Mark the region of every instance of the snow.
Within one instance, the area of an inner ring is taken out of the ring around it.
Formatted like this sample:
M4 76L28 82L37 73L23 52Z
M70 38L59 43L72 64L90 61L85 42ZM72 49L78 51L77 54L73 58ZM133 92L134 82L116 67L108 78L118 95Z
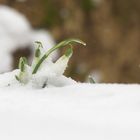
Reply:
M63 87L63 86L76 84L77 82L70 78L68 78L65 76L63 74L67 66L68 60L70 58L64 57L64 55L58 59L55 63L51 62L51 59L46 60L41 67L37 72L36 74L32 74L32 69L30 66L26 65L25 72L21 74L21 71L18 69L15 70L11 72L5 73L0 75L0 87L5 87L9 86L14 87L19 87L24 86L30 88L41 88L45 86L50 87ZM20 80L20 82L14 77L17 76ZM59 65L60 63L60 67Z
M69 58L63 56L54 64L49 58L43 65L36 74L30 76L28 75L22 78L29 78L28 84L21 84L14 78L19 72L19 70L15 70L11 72L0 75L0 139L5 140L95 140L140 140L140 84L95 84L79 83L70 78L65 77L63 74L67 66ZM46 46L46 50L54 45L54 41L48 32L41 30L33 30L25 17L21 15L14 10L0 5L0 38L1 36L0 45L1 43L0 60L1 72L10 69L10 65L12 61L10 53L19 46L23 47L27 44L31 44L35 40L40 41ZM41 88L43 82L46 82L46 88ZM27 72L31 74L29 69ZM53 56L56 57L57 53ZM5 60L3 64L3 59Z
M25 86L8 86L6 87L2 85L7 74L4 74L4 76L1 75L0 79L1 83L0 92L0 139L5 140L33 140L31 139L38 140L38 139L45 140L86 140L84 139L91 140L119 140L133 140L140 140L140 135L139 131L140 129L140 85L134 84L135 85L115 84L90 84L78 83L73 85L69 85L64 87L47 87L43 89L35 89Z
M35 41L41 41L45 49L47 50L55 45L54 39L53 38L48 31L38 29L38 30L33 29L30 24L29 22L24 15L21 14L17 11L9 7L2 5L0 5L0 43L1 47L0 54L0 73L6 72L11 70L12 68L12 64L13 62L11 53L12 54L16 49L20 48L24 48L28 46L31 46L30 50L34 50L33 47ZM52 56L55 58L57 57L58 53L56 53ZM5 61L2 60L4 59Z

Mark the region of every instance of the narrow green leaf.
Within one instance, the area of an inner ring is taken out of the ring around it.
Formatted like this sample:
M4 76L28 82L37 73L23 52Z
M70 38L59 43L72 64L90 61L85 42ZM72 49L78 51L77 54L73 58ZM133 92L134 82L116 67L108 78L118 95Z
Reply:
M36 65L34 69L33 70L32 74L35 74L38 70L43 61L54 51L57 49L64 47L68 45L72 45L76 43L81 44L85 46L86 44L82 41L78 39L70 39L63 41L58 44L49 50L48 49L47 53L43 56L42 57Z
M67 57L71 57L73 53L73 51L71 47L70 48L69 47L65 53L66 58Z

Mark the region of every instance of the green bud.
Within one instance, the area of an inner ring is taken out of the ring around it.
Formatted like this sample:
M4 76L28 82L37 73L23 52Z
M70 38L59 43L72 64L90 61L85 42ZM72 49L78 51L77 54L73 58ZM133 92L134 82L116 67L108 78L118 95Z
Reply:
M38 57L36 58L40 57L41 53L41 52L39 48L37 48L35 52L35 57Z
M36 41L34 42L38 45L38 49L39 47L43 48L43 46L41 42L40 41Z
M19 70L20 68L21 72L24 72L25 66L26 63L27 65L27 59L25 57L21 57L19 61Z
M92 76L89 76L88 79L90 83L95 84L96 83Z

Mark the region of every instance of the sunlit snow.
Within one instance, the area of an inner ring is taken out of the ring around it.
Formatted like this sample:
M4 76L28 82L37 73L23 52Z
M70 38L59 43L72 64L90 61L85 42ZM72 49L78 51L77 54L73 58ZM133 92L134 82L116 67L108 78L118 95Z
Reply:
M76 85L67 86L59 88L54 87L37 90L26 87L1 87L0 90L0 139L5 140L39 140L37 139L46 140L111 140L140 140L140 85L130 85L108 84L74 84Z

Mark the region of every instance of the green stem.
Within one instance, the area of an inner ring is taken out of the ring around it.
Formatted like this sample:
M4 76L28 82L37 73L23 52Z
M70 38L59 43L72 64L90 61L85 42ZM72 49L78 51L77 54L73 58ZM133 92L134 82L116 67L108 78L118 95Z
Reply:
M75 44L73 43L78 43L84 45L85 46L86 45L83 41L76 39L69 39L64 41L63 41L58 44L49 50L48 51L45 55L44 53L44 57L43 55L42 58L40 58L39 62L36 64L34 69L33 70L32 74L35 74L38 70L43 61L54 51L59 48L66 47L64 46Z

